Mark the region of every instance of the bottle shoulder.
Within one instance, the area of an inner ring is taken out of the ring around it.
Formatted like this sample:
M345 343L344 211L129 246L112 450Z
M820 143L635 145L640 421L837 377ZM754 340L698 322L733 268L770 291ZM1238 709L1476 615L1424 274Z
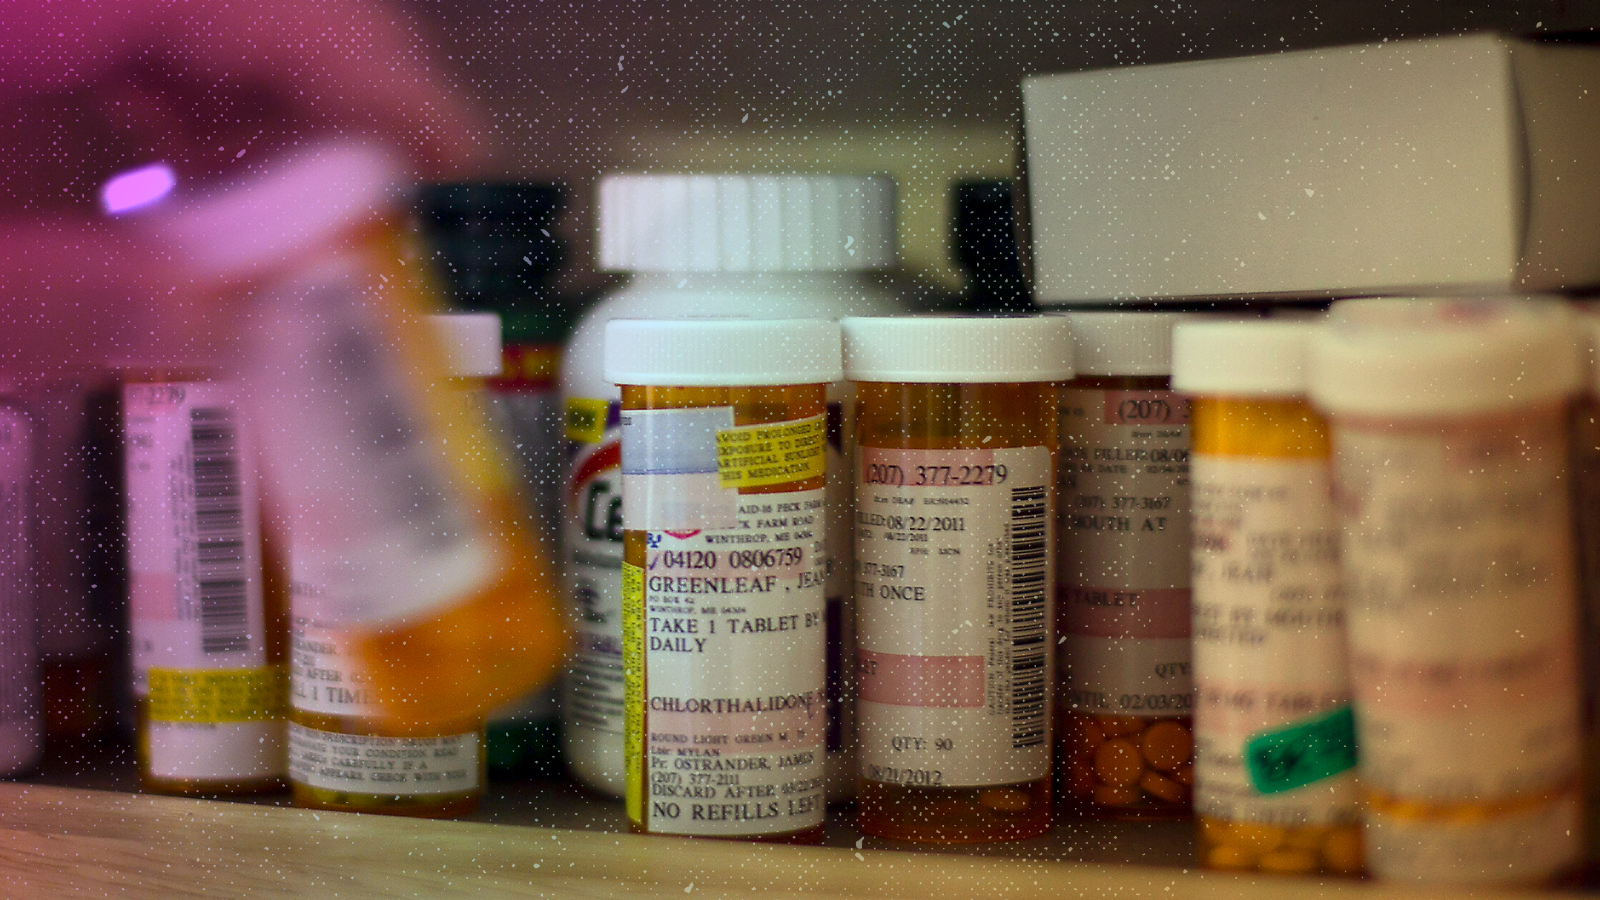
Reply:
M679 290L629 285L606 296L581 319L562 356L561 391L566 397L620 397L615 386L606 381L602 372L605 324L615 318L677 318L695 316L740 316L770 318L839 318L862 315L890 315L907 312L907 306L900 296L872 282L861 280L848 282L832 290L819 290L807 284L793 291L776 288L758 290L736 287L723 290Z

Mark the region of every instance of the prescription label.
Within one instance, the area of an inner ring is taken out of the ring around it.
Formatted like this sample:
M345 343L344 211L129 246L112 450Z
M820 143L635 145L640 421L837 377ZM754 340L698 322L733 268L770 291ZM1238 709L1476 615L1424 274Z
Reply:
M1023 783L1043 778L1049 773L1050 592L1052 560L1051 453L1044 446L987 450L907 450L860 447L856 467L856 547L858 630L857 674L861 773L869 780L919 787L963 787Z
M149 718L155 721L208 723L274 721L281 719L283 706L283 671L277 667L264 667L255 669L202 670L153 668L147 672Z
M574 617L574 642L563 697L564 723L621 737L624 730L624 691L619 570L622 565L623 545L620 402L601 398L569 398L566 404L567 466L562 492L562 551L566 558L565 579Z
M482 747L479 733L423 738L401 738L326 732L291 723L288 728L290 774L295 783L313 788L354 794L405 797L433 796L476 792L481 788Z
M229 382L128 383L123 389L131 653L134 694L150 704L148 759L151 774L161 778L222 780L283 775L282 698L273 669L267 666L259 505L253 433L242 413L241 390Z
M1579 829L1564 830L1548 798L1571 788L1578 778L1580 738L1574 564L1571 544L1564 421L1556 409L1496 420L1427 425L1348 422L1335 431L1336 480L1342 513L1349 635L1363 785L1377 796L1420 804L1526 806L1524 834L1538 837L1532 846L1488 812L1482 828L1465 828L1444 820L1408 822L1375 817L1369 861L1380 876L1418 877L1417 858L1464 867L1486 850L1513 858L1525 847L1550 864L1542 875L1577 857ZM1382 843L1387 833L1424 856L1409 860Z
M1339 558L1338 524L1332 503L1330 466L1326 460L1246 458L1207 454L1194 457L1192 495L1193 573L1193 645L1197 701L1195 716L1197 812L1222 819L1290 825L1315 825L1354 821L1358 805L1353 771L1355 754Z
M718 472L721 488L761 487L823 477L825 470L825 450L826 420L823 415L812 418L779 424L742 426L719 431L716 436Z
M622 412L627 530L638 533L645 549L637 589L642 594L638 618L626 617L624 657L642 659L637 746L639 801L628 805L650 832L711 836L750 836L803 831L823 824L824 747L828 721L825 688L825 490L746 494L720 485L718 434L732 427L732 409L726 408ZM821 431L802 422L782 423L820 443Z
M1060 392L1059 547L1057 618L1061 638L1057 650L1066 708L1086 714L1152 717L1189 716L1193 705L1190 640L1189 505L1189 412L1187 399L1170 391L1129 391L1068 388Z
M490 520L484 497L507 489L510 475L499 454L479 452L487 436L481 410L440 389L428 367L418 368L428 336L406 305L413 302L385 272L397 266L375 251L337 254L257 293L258 329L251 342L252 412L258 422L273 487L289 519L291 573L296 613L335 627L369 631L388 622L423 621L488 585L506 569L505 544Z

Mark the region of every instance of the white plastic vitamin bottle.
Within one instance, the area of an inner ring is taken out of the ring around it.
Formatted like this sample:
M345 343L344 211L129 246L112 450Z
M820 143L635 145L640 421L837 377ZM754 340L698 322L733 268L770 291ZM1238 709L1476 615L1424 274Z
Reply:
M0 776L11 776L25 771L38 763L43 751L44 729L41 717L41 690L38 646L35 625L34 515L33 492L35 426L32 420L12 398L16 395L8 381L0 378Z
M1360 776L1366 800L1366 854L1369 871L1383 879L1460 884L1545 882L1575 867L1582 846L1579 764L1580 739L1575 584L1567 460L1567 406L1579 378L1569 316L1558 304L1515 300L1353 300L1336 306L1312 345L1311 398L1330 416L1339 509Z
M601 372L604 324L614 318L681 318L695 316L816 317L835 319L848 315L887 315L903 311L903 302L878 282L874 274L895 265L895 194L892 180L874 176L614 176L602 182L599 199L599 264L602 269L633 273L627 285L601 302L581 322L563 359L561 385L570 451L562 550L577 635L563 708L563 751L575 776L591 788L620 797L624 793L619 573L622 559L619 392ZM855 787L853 710L849 702L853 627L848 564L829 566L829 692L828 779L830 800L848 799ZM849 393L842 382L829 389L830 557L847 563L851 545L849 519Z
M148 368L125 371L122 392L129 610L129 639L141 781L148 790L180 794L260 793L283 789L286 777L284 684L286 583L280 561L269 567L264 551L255 434L240 383L210 377L204 369Z
M1060 564L1058 571L1059 777L1064 804L1074 813L1117 818L1186 817L1190 810L1193 688L1190 670L1189 408L1186 399L1171 390L1171 330L1184 314L1145 312L1113 313L1066 313L1074 332L1076 378L1061 391Z
M426 817L462 815L475 809L485 788L487 738L482 728L450 728L433 735L393 734L382 727L366 685L369 677L358 659L342 650L339 629L317 622L313 611L297 606L294 617L295 661L293 672L290 772L296 806ZM474 419L487 416L486 379L500 374L500 317L492 312L429 315L426 322L439 338L448 378L443 394ZM503 466L499 444L486 442L462 450L464 458L486 465ZM339 763L340 759L364 761L362 766Z
M1307 399L1305 355L1316 325L1307 320L1184 322L1174 332L1173 387L1190 399L1193 650L1195 713L1194 805L1199 821L1200 862L1211 868L1294 874L1358 874L1362 869L1355 749L1338 553L1339 522L1333 506L1328 425Z
M848 318L842 322L847 376L856 388L857 443L855 468L858 722L860 733L859 827L866 835L935 843L967 843L1022 839L1047 832L1051 819L1050 697L1052 682L1057 389L1073 375L1071 330L1064 318L1053 317Z
M476 731L484 714L553 676L563 657L564 635L550 559L525 527L508 472L495 456L471 453L489 440L481 422L446 396L443 353L423 320L436 299L402 223L406 175L392 158L371 147L337 143L296 149L290 156L258 162L250 178L201 197L174 196L170 209L143 222L192 281L196 304L237 303L250 327L239 360L261 442L265 480L287 524L295 614L338 629L343 652L359 658L388 733L427 737Z
M828 723L825 687L826 617L826 389L840 377L839 328L833 320L615 320L607 326L605 370L621 387L625 556L621 571L626 723L627 815L635 832L809 843L822 837L824 806L824 757Z

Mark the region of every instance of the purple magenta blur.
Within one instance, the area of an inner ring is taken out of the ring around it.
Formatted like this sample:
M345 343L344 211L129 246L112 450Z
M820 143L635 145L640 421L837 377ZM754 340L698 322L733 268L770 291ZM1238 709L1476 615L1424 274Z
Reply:
M116 175L106 182L101 191L102 204L107 214L119 214L145 207L158 201L167 195L176 184L176 176L172 168L164 163L156 163Z

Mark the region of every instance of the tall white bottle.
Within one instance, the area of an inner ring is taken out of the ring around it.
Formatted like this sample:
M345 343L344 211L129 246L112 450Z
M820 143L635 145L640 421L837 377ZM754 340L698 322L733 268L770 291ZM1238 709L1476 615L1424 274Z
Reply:
M662 318L729 315L773 318L889 315L907 311L905 303L874 274L895 266L895 196L893 180L879 176L613 176L602 181L599 199L599 267L633 274L628 284L601 301L580 323L562 363L561 386L569 451L561 552L576 619L574 648L563 705L563 750L573 774L588 787L620 798L624 792L620 569L622 560L619 392L602 374L603 328L613 318ZM853 532L850 516L850 394L842 382L829 389L828 482L828 724L827 794L830 802L851 798L854 788L854 605L851 597Z

